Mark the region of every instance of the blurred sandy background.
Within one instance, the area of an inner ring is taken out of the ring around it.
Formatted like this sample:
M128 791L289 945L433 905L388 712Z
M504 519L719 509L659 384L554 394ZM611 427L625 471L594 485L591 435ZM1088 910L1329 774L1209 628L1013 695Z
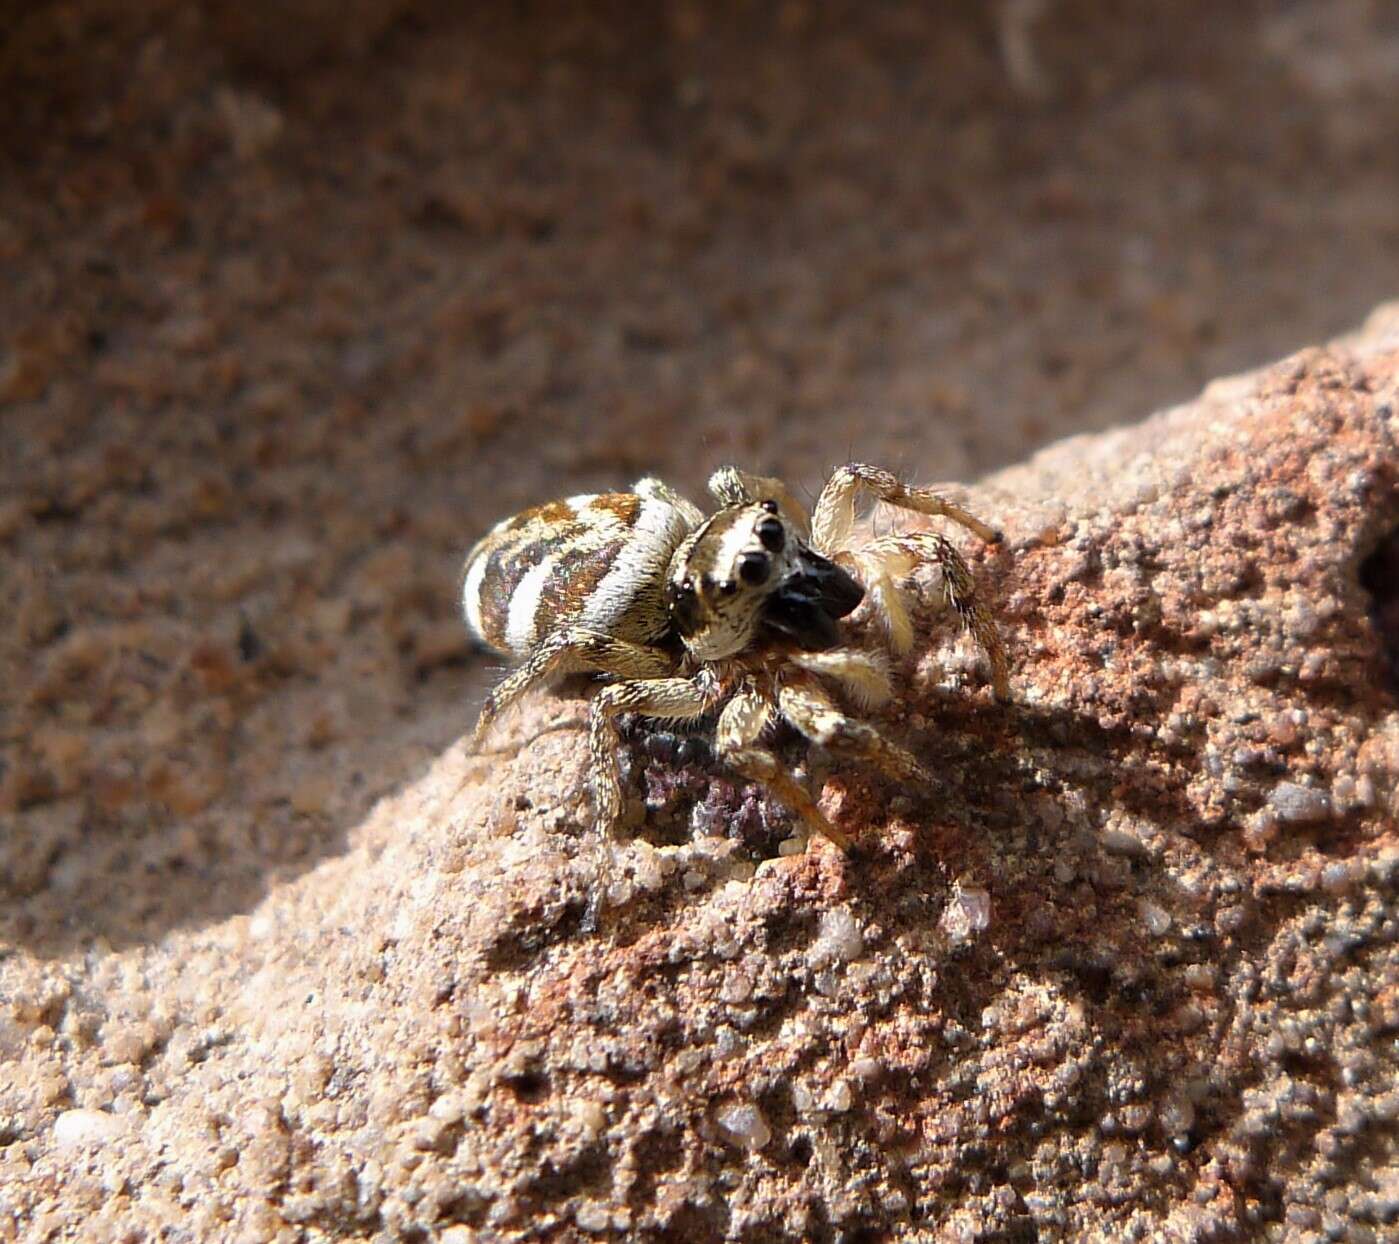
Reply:
M696 494L710 466L731 459L815 490L829 467L853 455L929 480L971 478L1065 434L1133 419L1192 393L1206 380L1329 338L1399 289L1399 9L1362 0L1283 3L661 4L442 5L393 0L189 4L132 2L0 4L0 903L0 947L60 957L246 911L272 882L338 850L367 807L466 730L492 665L465 645L452 592L462 550L486 524L534 500L656 472Z

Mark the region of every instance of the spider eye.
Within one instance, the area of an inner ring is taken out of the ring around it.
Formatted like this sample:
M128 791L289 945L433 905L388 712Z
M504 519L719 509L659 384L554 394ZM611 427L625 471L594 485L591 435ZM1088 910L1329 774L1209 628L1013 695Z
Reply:
M699 628L701 621L699 604L692 580L687 578L678 584L672 583L667 590L667 603L673 620L681 635L691 635Z
M766 554L758 552L745 552L740 557L738 563L738 574L743 581L751 586L759 585L767 579L771 568L771 560Z
M767 513L776 515L779 511L779 503L774 499L769 498L762 501L761 506Z
M774 553L782 551L785 541L785 530L782 523L777 518L766 518L757 524L755 531L760 541L766 549Z

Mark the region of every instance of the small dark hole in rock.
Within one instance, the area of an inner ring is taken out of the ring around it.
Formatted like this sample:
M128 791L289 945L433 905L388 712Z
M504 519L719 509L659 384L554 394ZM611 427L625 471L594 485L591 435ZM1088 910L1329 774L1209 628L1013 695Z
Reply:
M532 1103L540 1101L548 1092L549 1084L547 1076L536 1072L523 1072L506 1078L506 1082L521 1100Z
M1387 685L1391 691L1399 693L1399 529L1395 529L1382 538L1378 546L1360 567L1360 581L1371 595L1373 616L1380 638L1385 660L1385 676Z
M249 621L245 617L241 622L238 637L238 648L241 659L245 662L255 661L264 651L264 645L260 637Z

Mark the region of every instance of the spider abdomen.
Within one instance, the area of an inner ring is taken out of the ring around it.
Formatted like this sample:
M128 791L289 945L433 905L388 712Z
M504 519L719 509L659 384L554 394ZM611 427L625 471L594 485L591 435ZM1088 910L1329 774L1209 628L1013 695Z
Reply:
M582 626L642 644L660 639L668 627L663 578L671 557L693 525L683 510L658 496L619 492L576 496L532 508L498 524L469 552L462 577L462 608L471 631L485 644L512 657L523 658L544 638L567 625Z

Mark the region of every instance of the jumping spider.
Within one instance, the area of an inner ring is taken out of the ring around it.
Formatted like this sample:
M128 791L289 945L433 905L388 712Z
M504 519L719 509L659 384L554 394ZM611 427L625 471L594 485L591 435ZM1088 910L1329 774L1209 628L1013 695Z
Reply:
M875 653L843 645L838 624L868 594L895 654L912 647L913 629L896 582L924 560L940 566L947 597L989 658L996 695L1007 694L1006 658L999 635L963 558L945 538L930 531L885 535L851 549L856 494L863 486L888 505L953 520L989 542L1000 535L936 492L904 486L887 471L852 462L832 473L810 516L782 482L725 466L708 481L720 509L709 517L655 478L641 479L632 492L579 496L530 509L497 525L469 552L463 572L462 601L467 624L481 642L523 662L488 695L471 743L478 745L500 712L534 685L566 672L591 671L612 677L591 700L589 727L593 793L599 820L610 829L621 813L615 717L625 711L674 722L699 718L721 706L715 737L720 756L733 770L772 789L813 830L845 849L850 842L759 740L780 715L812 742L860 757L897 779L922 783L930 779L912 755L869 725L840 711L824 683L837 683L860 708L877 707L892 696L887 663Z

